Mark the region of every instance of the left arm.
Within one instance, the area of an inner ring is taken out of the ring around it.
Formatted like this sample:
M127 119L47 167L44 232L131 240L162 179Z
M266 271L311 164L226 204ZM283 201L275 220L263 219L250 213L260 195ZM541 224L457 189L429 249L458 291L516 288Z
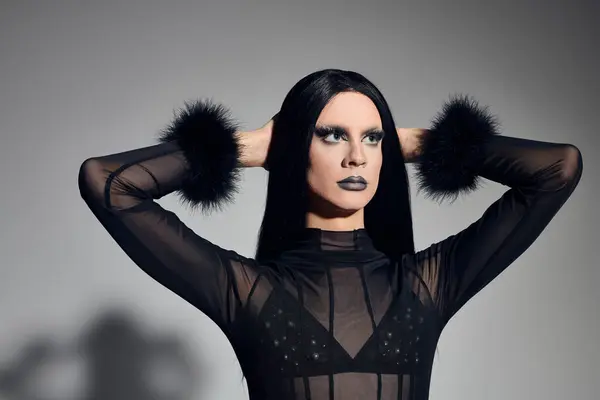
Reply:
M472 173L510 187L501 197L486 209L482 216L462 231L415 254L413 260L415 269L419 271L430 292L435 303L446 322L470 299L495 278L531 246L570 196L581 178L583 166L581 152L573 144L552 143L493 134L477 145L478 161L469 166ZM458 194L456 186L451 193L439 185L436 189L426 185L430 195ZM441 133L414 129L413 133L420 136L415 142L420 145L427 139L424 135ZM419 169L421 182L430 182L425 174L430 174L435 171ZM428 155L417 154L419 160ZM423 151L433 151L430 146Z

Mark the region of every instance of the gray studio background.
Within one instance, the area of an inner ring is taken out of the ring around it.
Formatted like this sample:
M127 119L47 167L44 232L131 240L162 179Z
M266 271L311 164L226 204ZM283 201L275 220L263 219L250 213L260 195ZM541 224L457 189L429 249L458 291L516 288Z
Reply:
M202 314L148 277L129 260L87 209L77 190L77 170L85 158L150 145L184 100L206 96L227 104L246 129L261 127L278 109L287 91L303 76L318 69L332 67L360 71L380 87L389 102L399 127L425 127L451 91L469 93L500 117L505 135L576 144L584 155L584 175L575 193L531 248L455 316L441 337L433 371L431 399L445 400L514 399L596 399L600 390L600 270L597 260L599 214L594 204L598 198L599 35L600 6L591 1L536 2L392 1L305 2L197 1L5 1L0 2L0 185L0 399L132 399L143 398L244 399L248 397L234 353L223 334ZM174 211L199 234L222 246L252 257L264 203L267 173L259 169L245 171L242 192L225 212L207 217L192 214L171 195L160 203ZM508 188L487 181L484 189L443 208L412 191L417 248L421 249L467 226Z

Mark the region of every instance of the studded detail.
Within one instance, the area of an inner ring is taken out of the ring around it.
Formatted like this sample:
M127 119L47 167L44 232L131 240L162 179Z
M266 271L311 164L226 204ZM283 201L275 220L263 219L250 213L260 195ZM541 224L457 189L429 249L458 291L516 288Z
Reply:
M346 370L354 365L360 366L363 371L366 366L372 365L373 371L386 370L390 373L404 373L423 364L430 354L427 350L428 339L427 317L421 313L420 306L392 306L377 324L377 332L373 335L354 353L350 354L309 311L300 309L296 299L290 298L279 299L272 297L264 306L261 315L263 330L259 350L266 363L272 365L284 374L291 374L296 377L302 376L302 371L309 371L313 368L325 368L328 372L331 359Z

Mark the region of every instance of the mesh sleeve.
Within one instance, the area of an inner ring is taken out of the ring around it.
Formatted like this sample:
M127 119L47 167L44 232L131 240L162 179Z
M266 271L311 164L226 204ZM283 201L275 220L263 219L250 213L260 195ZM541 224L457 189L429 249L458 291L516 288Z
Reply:
M446 322L470 299L501 273L516 259L527 250L546 227L573 192L581 177L583 166L581 153L575 146L568 144L551 143L507 136L494 136L484 148L484 161L477 175L510 187L503 195L486 209L482 216L463 230L415 254L414 265L427 285L435 303Z
M79 187L81 195L93 213L116 242L136 264L158 282L196 307L224 329L233 321L253 282L257 263L234 252L220 248L194 233L174 213L163 208L155 200L177 190L186 178L189 168L184 154L174 141L104 156L87 159L81 166L79 173Z

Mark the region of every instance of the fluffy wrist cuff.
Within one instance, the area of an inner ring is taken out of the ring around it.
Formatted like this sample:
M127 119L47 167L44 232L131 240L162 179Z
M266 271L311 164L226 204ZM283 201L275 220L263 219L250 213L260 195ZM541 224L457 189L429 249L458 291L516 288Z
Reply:
M185 102L184 108L175 113L173 120L159 135L159 142L164 143L174 141L179 145L188 163L189 171L181 186L177 191L181 199L194 209L199 208L204 212L208 212L214 209L221 209L224 204L231 202L238 188L239 178L239 166L238 162L240 147L235 134L238 129L238 123L231 118L229 110L223 105L214 103L210 100L196 100L189 102Z
M496 117L489 112L487 107L480 107L476 101L465 95L454 95L444 103L442 109L434 118L428 132L420 137L418 147L419 161L415 166L419 192L425 191L425 196L441 203L446 199L456 200L460 194L466 194L479 188L480 182L478 171L485 158L484 151L484 144L494 135L499 134L499 123Z

